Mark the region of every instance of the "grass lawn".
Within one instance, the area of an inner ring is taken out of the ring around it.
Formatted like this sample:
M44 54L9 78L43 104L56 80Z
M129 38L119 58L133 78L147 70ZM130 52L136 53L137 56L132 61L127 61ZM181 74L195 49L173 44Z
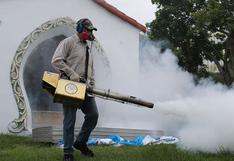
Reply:
M84 161L234 161L234 154L228 152L224 152L216 154L200 153L194 153L177 149L175 145L152 145L148 146L138 147L123 146L119 147L107 146L92 146L91 148L95 154L95 158L85 158L83 155L82 157L77 150L74 154L78 161ZM50 144L45 144L33 143L31 137L26 137L7 135L0 135L0 161L62 161L63 153L62 149Z

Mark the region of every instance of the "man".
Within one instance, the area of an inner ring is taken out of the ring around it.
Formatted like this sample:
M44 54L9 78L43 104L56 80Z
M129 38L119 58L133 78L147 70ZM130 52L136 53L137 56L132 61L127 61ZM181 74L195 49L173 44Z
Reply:
M95 38L93 34L93 30L98 31L93 26L90 20L85 18L86 19L80 19L77 23L77 28L76 26L77 33L61 41L56 50L52 59L52 65L55 69L61 73L61 78L66 78L73 81L82 82L87 84L88 88L93 88L95 85L94 75L93 58L91 54L89 54L89 49L87 41L93 41ZM94 156L93 152L87 147L86 143L92 131L95 127L97 123L98 117L98 112L96 104L94 97L86 95L85 100L82 104L74 105L75 104L64 103L63 106L64 117L63 126L64 150L64 161L73 161L73 147L78 150L80 150L83 155L90 157ZM76 138L74 143L74 130L76 118L76 112L79 107L85 116L83 124L80 132Z

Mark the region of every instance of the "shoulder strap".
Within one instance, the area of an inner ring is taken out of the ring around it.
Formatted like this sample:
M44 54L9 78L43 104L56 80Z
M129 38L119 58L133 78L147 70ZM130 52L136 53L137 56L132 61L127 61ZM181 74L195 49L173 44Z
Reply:
M86 49L86 53L85 66L85 70L84 77L87 81L88 76L88 72L89 58L89 48L87 45Z

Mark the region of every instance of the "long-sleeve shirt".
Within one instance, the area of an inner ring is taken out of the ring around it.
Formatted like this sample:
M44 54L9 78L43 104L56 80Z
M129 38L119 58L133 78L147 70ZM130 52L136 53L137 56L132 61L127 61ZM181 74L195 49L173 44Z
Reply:
M77 75L81 77L84 77L85 73L86 59L86 51L87 43L81 41L76 33L73 35L61 41L54 53L52 60L52 65L55 69L55 70L59 72L63 72L70 78L75 78L71 76L73 75ZM89 55L88 71L88 75L87 80L89 83L90 81L94 83L95 82L94 75L93 57L91 53Z

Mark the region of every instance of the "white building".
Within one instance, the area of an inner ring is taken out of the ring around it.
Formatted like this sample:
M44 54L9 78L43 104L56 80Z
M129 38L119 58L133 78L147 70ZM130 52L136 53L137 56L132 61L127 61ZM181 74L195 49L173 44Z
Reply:
M51 56L59 41L75 33L74 27L77 20L81 18L89 18L98 30L95 34L98 41L94 45L94 53L96 53L97 79L102 80L106 71L112 73L112 80L119 80L111 83L120 84L124 88L129 87L124 82L130 74L132 78L136 77L139 66L139 34L146 31L145 27L123 13L103 0L72 0L68 1L62 0L42 0L38 1L32 0L1 0L0 3L0 61L0 98L1 102L0 111L0 132L14 132L18 133L28 129L50 123L55 125L62 124L60 105L52 105L51 98L39 90L41 86L39 83L43 70L52 70L49 64ZM108 126L105 119L99 118L99 126ZM98 85L102 87L107 87L106 83L99 81ZM107 109L103 108L99 110L101 114L105 115ZM107 104L100 101L99 106L107 106ZM47 99L46 103L42 103L41 97ZM130 59L131 65L128 64Z

